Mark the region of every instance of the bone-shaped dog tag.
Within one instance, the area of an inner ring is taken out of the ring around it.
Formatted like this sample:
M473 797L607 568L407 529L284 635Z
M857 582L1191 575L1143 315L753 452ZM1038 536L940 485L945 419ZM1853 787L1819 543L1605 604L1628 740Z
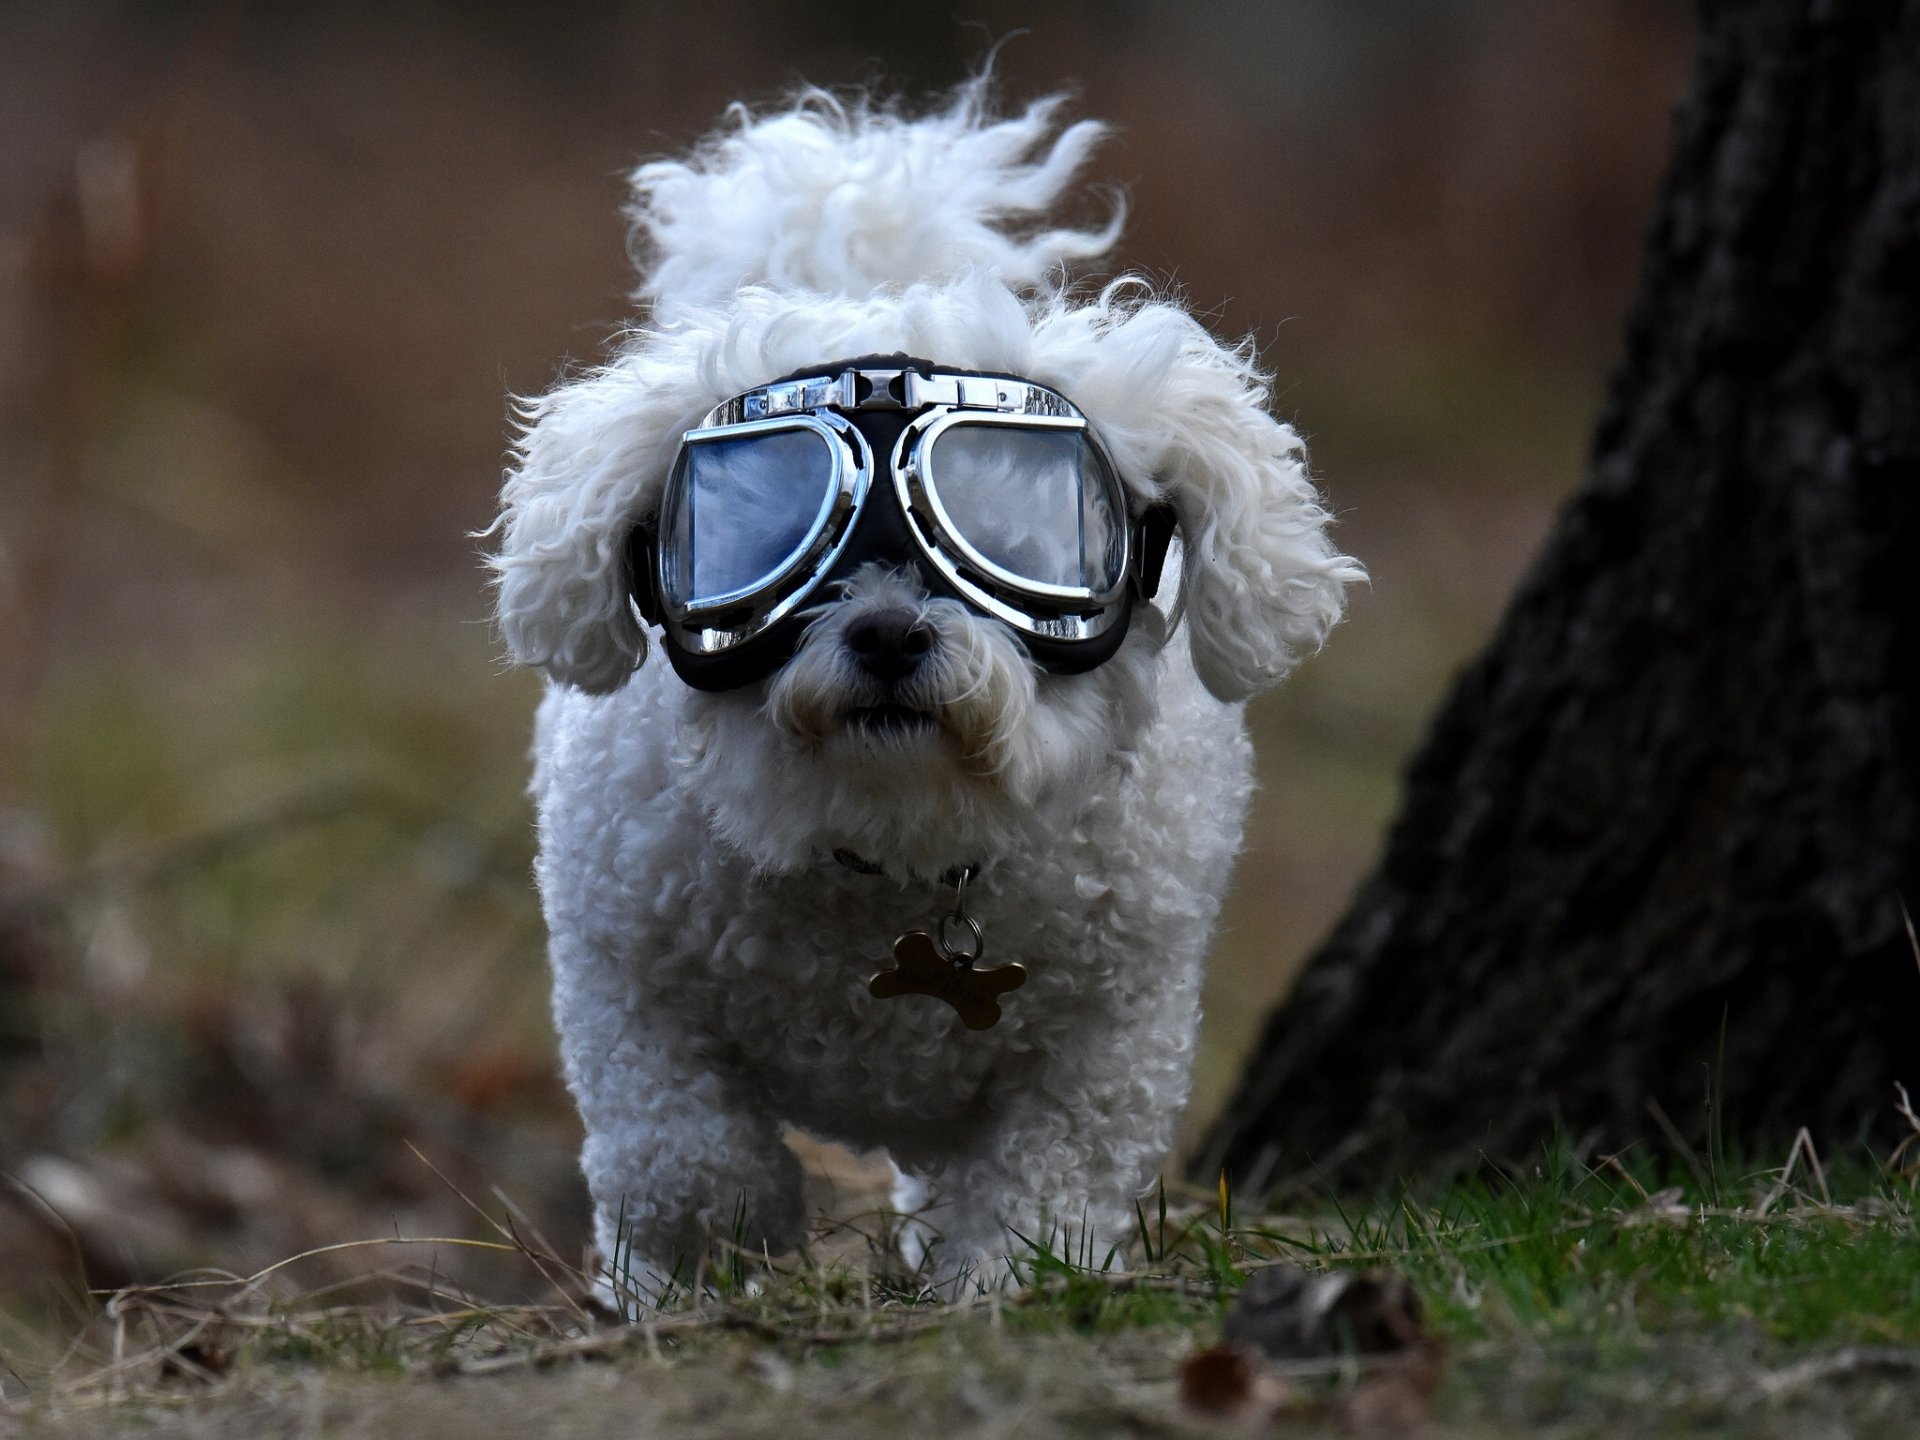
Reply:
M950 949L938 935L913 930L897 939L893 948L897 968L875 974L869 981L869 993L876 998L888 999L906 995L924 995L944 1000L957 1011L965 1028L976 1030L991 1028L1001 1017L999 997L1025 984L1026 968L1014 962L983 971L973 966L980 953Z

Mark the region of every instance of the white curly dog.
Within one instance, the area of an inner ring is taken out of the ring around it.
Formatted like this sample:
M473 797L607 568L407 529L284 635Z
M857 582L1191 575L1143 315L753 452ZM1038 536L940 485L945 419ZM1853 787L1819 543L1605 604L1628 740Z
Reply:
M1227 346L1137 277L1075 290L1065 267L1108 251L1120 229L1045 228L1045 218L1105 132L1091 120L1061 127L1058 96L1006 118L989 112L983 76L927 116L808 91L778 114L743 109L689 159L646 163L633 177L644 314L609 361L528 403L496 530L498 619L513 657L550 677L535 736L539 862L565 1076L581 1110L598 1248L656 1283L723 1235L778 1256L806 1238L800 1171L783 1126L892 1156L930 1280L999 1274L1027 1239L1069 1231L1096 1258L1127 1239L1189 1090L1202 971L1252 786L1241 704L1322 644L1361 568L1335 548L1296 433L1273 415L1250 341ZM1157 574L1177 521L1177 556Z

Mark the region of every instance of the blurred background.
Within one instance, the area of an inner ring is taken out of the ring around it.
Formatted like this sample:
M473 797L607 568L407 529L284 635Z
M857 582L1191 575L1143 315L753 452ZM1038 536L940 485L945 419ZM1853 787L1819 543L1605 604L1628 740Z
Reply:
M0 1305L212 1264L242 1273L308 1246L371 1235L472 1231L462 1193L578 1254L587 1207L572 1166L578 1126L554 1071L523 773L536 681L501 664L473 533L492 519L509 403L595 356L627 314L623 173L699 138L733 99L770 103L801 81L922 96L958 82L994 45L1007 106L1065 87L1117 129L1093 170L1132 204L1120 262L1183 294L1222 334L1255 336L1341 519L1340 539L1375 576L1326 651L1254 710L1263 783L1213 968L1189 1145L1223 1095L1263 1016L1364 873L1391 812L1399 768L1452 673L1480 645L1583 462L1688 62L1691 28L1682 0L1302 0L940 5L572 3L266 4L50 0L0 10Z

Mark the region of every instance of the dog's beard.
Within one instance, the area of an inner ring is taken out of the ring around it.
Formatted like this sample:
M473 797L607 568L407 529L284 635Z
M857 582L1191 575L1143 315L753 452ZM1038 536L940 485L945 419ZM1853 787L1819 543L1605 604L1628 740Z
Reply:
M813 621L795 657L769 681L734 693L689 693L681 730L681 772L721 838L766 871L794 871L840 849L898 875L929 876L1049 843L1093 793L1101 768L1115 763L1151 715L1151 674L1157 656L1143 636L1132 636L1113 659L1085 676L1054 676L1039 669L1010 630L946 598L929 599L906 577L864 572ZM879 609L911 605L934 638L918 669L902 683L882 683L863 669L845 641L848 628Z
M767 717L776 728L822 754L837 771L918 784L928 767L951 767L978 780L999 780L1014 794L1029 797L1035 778L1020 739L1035 705L1039 675L1005 627L978 624L957 601L925 601L895 581L843 601L815 622L798 654L774 679L766 700ZM888 602L911 604L934 639L916 673L900 684L880 682L864 671L843 640L850 626Z

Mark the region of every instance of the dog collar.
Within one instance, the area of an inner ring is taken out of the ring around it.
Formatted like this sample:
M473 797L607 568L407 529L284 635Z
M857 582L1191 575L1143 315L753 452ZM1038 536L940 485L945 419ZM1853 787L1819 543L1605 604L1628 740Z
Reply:
M863 875L886 876L892 873L883 862L868 859L849 849L835 847L830 854L842 867ZM977 877L983 868L977 861L951 866L935 878L940 885L956 887L964 880ZM922 881L926 879L909 870L906 879Z

